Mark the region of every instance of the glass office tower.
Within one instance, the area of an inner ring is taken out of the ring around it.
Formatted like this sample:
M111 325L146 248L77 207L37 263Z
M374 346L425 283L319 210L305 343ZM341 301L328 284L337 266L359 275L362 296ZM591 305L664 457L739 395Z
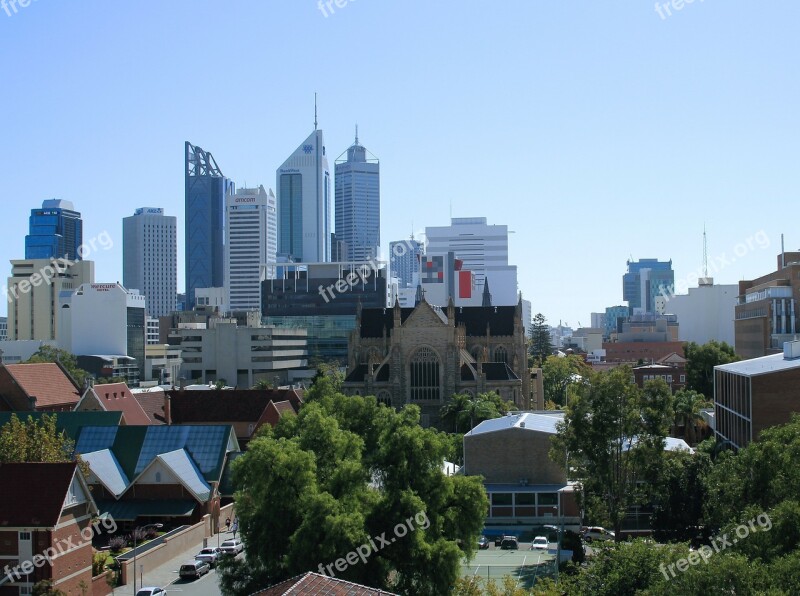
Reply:
M355 143L335 161L335 212L336 240L345 243L345 254L339 257L344 261L365 261L378 256L380 244L380 164L378 159L359 144L357 131Z
M29 221L29 233L25 239L25 260L40 259L65 258L73 262L83 259L80 248L82 244L82 223L81 214L74 210L73 204L68 201L52 199L43 201L41 209L32 209Z
M186 281L186 306L188 310L195 306L195 288L224 287L224 220L225 198L228 194L234 194L235 187L233 182L225 178L212 155L201 148L186 141L185 146L185 259Z

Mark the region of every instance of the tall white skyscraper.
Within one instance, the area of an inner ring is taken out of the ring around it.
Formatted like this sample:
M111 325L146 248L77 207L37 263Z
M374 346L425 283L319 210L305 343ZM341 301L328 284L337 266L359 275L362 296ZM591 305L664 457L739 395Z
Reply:
M277 237L276 198L273 192L265 190L262 185L257 188L246 188L238 189L236 194L226 197L225 285L227 298L227 309L232 310L260 310L260 268L263 263L276 263ZM266 277L274 277L274 271L268 272Z
M137 289L146 298L147 315L154 318L167 315L175 310L177 287L177 261L176 216L165 216L162 208L138 208L132 216L123 218L123 285L129 289Z
M297 262L329 262L331 258L331 180L322 131L316 128L312 133L278 169L276 173L278 219L279 223L278 254L284 257L290 257Z
M365 261L378 256L380 244L380 162L359 143L357 129L356 130L355 142L335 161L335 206L336 240L344 243L346 253L341 260L354 261Z
M451 226L433 227L426 227L426 255L444 255L452 251L463 263L463 268L474 273L476 290L483 291L487 278L493 306L515 305L518 301L517 276L516 266L508 266L508 227L504 225L488 225L485 216L471 218L451 218Z

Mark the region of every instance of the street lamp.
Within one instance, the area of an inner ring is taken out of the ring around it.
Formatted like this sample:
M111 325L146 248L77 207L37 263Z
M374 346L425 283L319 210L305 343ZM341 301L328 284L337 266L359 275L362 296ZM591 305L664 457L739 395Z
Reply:
M154 523L152 524L148 524L142 527L134 528L133 533L133 537L134 541L133 550L134 559L133 563L134 595L135 595L137 591L136 582L136 578L137 568L136 564L137 552L136 553L137 545L137 530L145 530L148 528L153 527L159 529L163 527L163 523Z

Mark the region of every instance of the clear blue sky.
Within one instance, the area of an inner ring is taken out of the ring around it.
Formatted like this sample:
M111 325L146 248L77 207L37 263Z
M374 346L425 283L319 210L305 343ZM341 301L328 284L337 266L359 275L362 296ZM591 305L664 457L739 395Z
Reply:
M48 198L68 199L83 213L85 239L107 231L116 241L113 249L96 255L98 281L121 281L121 219L140 206L163 207L179 221L179 287L183 287L183 144L186 139L213 152L224 173L238 184L275 186L275 170L313 129L313 92L319 92L319 120L333 158L352 142L354 124L359 123L361 142L382 160L382 240L387 244L427 225L445 225L452 216L483 216L511 227L511 261L519 267L520 290L552 323L589 324L589 312L621 302L621 279L628 257L672 259L679 280L701 264L703 224L709 231L709 255L733 255L736 246L762 230L772 245L764 250L756 243L714 276L727 284L772 270L784 231L788 248L800 248L796 219L800 186L800 35L800 4L796 1L697 0L661 19L652 2L352 0L325 18L315 0L122 2L36 0L10 17L0 8L0 172L4 232L0 237L0 261L23 257L29 210Z

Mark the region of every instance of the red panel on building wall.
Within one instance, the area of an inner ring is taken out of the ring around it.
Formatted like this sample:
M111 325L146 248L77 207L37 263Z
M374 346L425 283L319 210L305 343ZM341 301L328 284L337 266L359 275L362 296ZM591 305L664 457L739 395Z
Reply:
M471 271L459 271L459 298L471 298L472 294L472 275Z

